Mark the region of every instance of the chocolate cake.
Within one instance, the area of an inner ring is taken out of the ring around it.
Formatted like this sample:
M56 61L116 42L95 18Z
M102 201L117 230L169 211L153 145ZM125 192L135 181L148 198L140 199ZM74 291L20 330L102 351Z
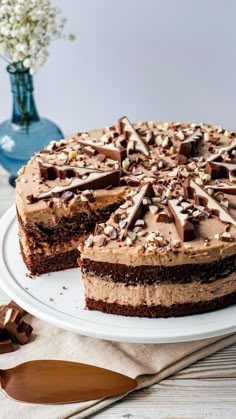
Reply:
M210 311L236 303L236 280L235 276L236 252L236 134L214 125L179 122L141 122L133 125L126 116L119 120L117 125L74 135L70 138L57 142L53 141L43 150L31 159L27 166L21 169L16 188L16 203L19 225L19 233L22 255L29 270L34 274L55 271L80 265L85 289L86 305L88 309L131 316L152 317L179 316Z

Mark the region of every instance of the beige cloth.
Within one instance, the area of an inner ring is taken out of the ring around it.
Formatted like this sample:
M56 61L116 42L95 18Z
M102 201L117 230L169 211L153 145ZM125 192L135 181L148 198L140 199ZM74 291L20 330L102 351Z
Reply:
M136 344L111 342L87 337L62 330L40 320L34 318L30 320L34 328L34 335L31 342L12 353L0 355L0 368L9 368L25 361L36 359L58 359L81 362L107 368L128 375L133 378L137 378L140 389L152 385L196 361L230 345L236 342L236 334L192 342L167 344ZM15 402L0 392L1 418L13 419L19 418L26 419L58 419L73 418L82 419L106 407L125 396L126 395L95 401L61 405L38 405Z

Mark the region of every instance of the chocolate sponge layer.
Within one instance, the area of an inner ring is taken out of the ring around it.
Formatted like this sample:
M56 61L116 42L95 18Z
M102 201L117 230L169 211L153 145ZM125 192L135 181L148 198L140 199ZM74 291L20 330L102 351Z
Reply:
M99 262L88 259L83 259L82 268L83 273L89 272L101 277L110 278L112 281L117 282L126 283L127 285L146 284L148 285L160 283L188 283L193 281L206 282L211 282L235 272L236 268L236 255L234 255L211 263L199 264L192 264L178 265L170 267L144 265L138 266L129 266L122 264L115 264L107 262Z
M104 313L120 315L133 317L134 316L141 317L156 318L161 317L159 318L177 317L208 312L223 308L229 305L236 303L236 293L234 293L218 298L212 300L207 302L202 302L183 304L175 304L167 307L165 306L146 306L148 305L139 306L121 305L114 303L109 303L100 300L98 301L91 299L86 298L86 307L90 310L96 310L100 311Z

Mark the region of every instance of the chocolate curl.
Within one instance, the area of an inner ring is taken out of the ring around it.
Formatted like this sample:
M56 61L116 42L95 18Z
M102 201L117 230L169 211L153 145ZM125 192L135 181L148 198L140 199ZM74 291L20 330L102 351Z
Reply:
M203 205L208 211L218 215L219 219L223 222L236 226L236 219L230 215L228 211L217 201L210 195L208 194L206 190L201 187L197 184L191 179L187 179L183 184L184 190L184 196L188 198L193 198L197 205Z
M203 136L201 131L199 130L198 130L185 140L181 142L180 146L178 151L179 155L183 155L189 157L189 156L193 156L196 150L198 143L202 138Z
M181 240L185 242L193 240L195 237L195 231L194 226L189 220L189 215L190 214L181 212L184 210L181 206L178 200L179 199L172 199L168 201L168 206L170 211L174 218L175 224L177 230Z
M120 133L126 135L128 140L128 142L133 141L135 144L135 148L136 152L140 152L146 156L149 157L149 149L147 145L142 139L129 120L126 116L124 116L118 120L118 124Z
M100 154L102 154L111 159L120 163L121 163L123 159L125 159L127 155L126 150L126 149L121 146L120 145L116 147L113 142L107 145L105 144L100 140L95 140L76 138L76 141L80 144L85 146L89 146L95 150ZM118 136L116 140L114 141L118 141Z
M236 171L236 164L227 163L221 162L217 162L211 161L213 162L207 162L206 165L206 173L210 174L212 179L223 178L228 178L230 182L236 183L236 176L233 175Z
M51 197L51 194L60 194L68 190L72 191L73 190L78 189L82 191L87 189L91 189L95 190L100 189L104 189L110 185L115 186L120 186L120 170L113 170L115 171L99 172L95 172L89 173L86 179L81 179L73 178L69 185L61 186L56 186L45 192L40 193L36 196L33 196L32 203L46 198Z

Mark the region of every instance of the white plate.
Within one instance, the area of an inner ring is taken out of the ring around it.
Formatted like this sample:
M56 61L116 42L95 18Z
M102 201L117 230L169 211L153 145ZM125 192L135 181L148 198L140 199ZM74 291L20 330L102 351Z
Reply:
M84 310L85 305L83 291L83 286L80 276L80 268L43 275L30 280L26 275L27 270L21 258L17 233L17 226L14 206L7 211L0 221L0 287L15 301L21 306L34 315L59 327L93 337L116 341L143 343L157 343L187 341L216 336L236 331L236 305L210 313L179 318L160 319L132 318L121 316L105 314L95 311Z

